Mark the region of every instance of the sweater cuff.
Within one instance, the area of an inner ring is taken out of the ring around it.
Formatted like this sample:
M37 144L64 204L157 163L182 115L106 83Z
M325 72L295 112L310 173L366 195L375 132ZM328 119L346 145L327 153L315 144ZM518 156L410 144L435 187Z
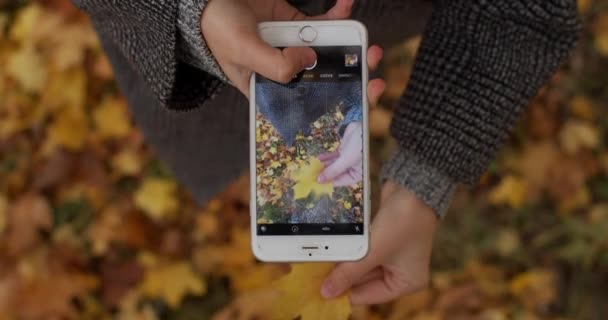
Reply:
M457 185L452 179L435 168L423 162L406 150L400 149L383 165L380 175L381 182L383 183L388 179L392 180L411 191L434 210L435 213L440 219L444 217L452 198Z
M178 53L178 57L183 61L216 76L220 79L225 82L229 81L227 77L224 73L213 55L207 45L201 30L201 15L206 5L210 0L179 0L178 15L179 40Z

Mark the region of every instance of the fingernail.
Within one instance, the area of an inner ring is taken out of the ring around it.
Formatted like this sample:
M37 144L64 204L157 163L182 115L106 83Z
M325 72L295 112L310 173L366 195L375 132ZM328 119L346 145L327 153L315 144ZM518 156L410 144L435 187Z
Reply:
M321 290L321 295L325 298L332 298L334 295L334 289L331 284L332 283L326 282L322 285Z

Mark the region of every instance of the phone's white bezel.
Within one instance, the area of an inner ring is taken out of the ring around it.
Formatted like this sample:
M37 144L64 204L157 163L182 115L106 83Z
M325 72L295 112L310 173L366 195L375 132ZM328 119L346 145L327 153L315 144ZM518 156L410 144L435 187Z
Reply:
M353 261L361 259L367 254L369 246L370 207L369 154L368 108L366 91L368 80L367 57L368 40L366 27L358 21L350 20L321 20L317 21L300 21L268 22L260 23L258 29L263 39L272 46L278 47L301 46L335 46L358 45L362 46L362 55L360 61L362 68L362 89L364 138L363 146L364 188L363 205L364 220L363 235L298 235L276 236L257 236L257 211L256 198L255 115L256 109L255 100L255 74L252 75L250 83L250 146L251 196L250 204L252 244L253 253L259 260L279 262L296 261ZM305 26L313 26L317 32L316 40L310 42L305 42L300 39L299 34L300 29ZM315 250L305 249L301 247L319 247Z

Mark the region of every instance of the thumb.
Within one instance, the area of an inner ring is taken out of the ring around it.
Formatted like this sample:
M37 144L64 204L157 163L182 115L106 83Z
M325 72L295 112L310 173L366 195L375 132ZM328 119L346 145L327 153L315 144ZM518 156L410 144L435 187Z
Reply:
M321 287L321 295L325 298L334 298L344 293L364 275L374 268L375 265L368 259L364 259L357 262L344 262L337 265L324 280Z

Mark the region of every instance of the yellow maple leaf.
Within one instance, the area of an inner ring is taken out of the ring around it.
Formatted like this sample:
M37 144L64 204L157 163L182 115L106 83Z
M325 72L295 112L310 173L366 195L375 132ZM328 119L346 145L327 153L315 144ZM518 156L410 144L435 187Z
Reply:
M8 75L15 79L24 90L30 93L36 93L40 92L46 83L48 78L46 66L41 56L32 45L24 45L20 50L9 56L9 57L6 69Z
M280 297L276 300L273 312L274 319L292 319L300 315L302 320L347 320L351 312L351 306L347 294L333 299L327 300L321 296L320 291L321 284L327 274L330 272L334 265L333 263L302 263L300 264L292 264L290 273L279 279L276 283L281 293Z
M93 113L93 117L97 131L103 138L122 138L129 134L131 127L130 120L126 111L126 108L123 100L118 98L106 98L96 109Z
M126 149L113 156L111 160L111 164L114 169L121 176L135 176L141 172L142 168L142 161L139 155L136 150L130 149Z
M593 149L597 148L600 143L600 136L598 128L586 122L577 120L570 120L564 125L559 134L559 139L563 148L567 153L574 154L584 148Z
M196 274L189 263L183 262L178 262L172 264L154 267L147 269L143 280L139 287L140 292L145 296L152 298L160 298L165 300L170 307L174 308L180 305L183 299L187 294L200 295L205 294L207 289L204 279Z
M516 297L528 308L536 311L538 308L545 307L555 300L557 296L556 281L556 275L552 270L546 269L533 269L515 276L510 283L510 292Z
M146 178L142 183L138 190L135 192L134 199L136 207L142 210L155 220L174 215L177 211L178 207L178 202L176 193L177 189L177 186L175 182L169 180L157 178Z
M86 97L88 80L87 75L83 68L79 68L75 69L71 69L63 72L54 72L48 76L54 80L48 83L42 93L41 105L50 110L57 110L62 107L84 108Z
M83 148L89 129L88 120L81 108L64 108L56 114L54 122L49 126L48 137L49 141L54 145L62 146L71 151L77 151Z
M324 167L323 163L318 159L313 157L307 166L306 164L301 165L300 169L295 173L294 180L297 183L293 186L294 194L294 199L303 199L307 197L312 193L318 196L325 194L331 196L333 193L333 185L330 183L321 184L317 182L317 178L322 171Z
M19 41L28 41L31 37L31 36L37 28L41 19L41 17L44 12L42 8L38 3L35 2L28 5L18 12L17 16L14 23L11 28L9 36L12 40Z
M527 190L527 183L521 178L509 175L503 178L499 185L492 190L489 195L489 202L495 205L507 204L514 208L520 208L523 204L526 198Z

